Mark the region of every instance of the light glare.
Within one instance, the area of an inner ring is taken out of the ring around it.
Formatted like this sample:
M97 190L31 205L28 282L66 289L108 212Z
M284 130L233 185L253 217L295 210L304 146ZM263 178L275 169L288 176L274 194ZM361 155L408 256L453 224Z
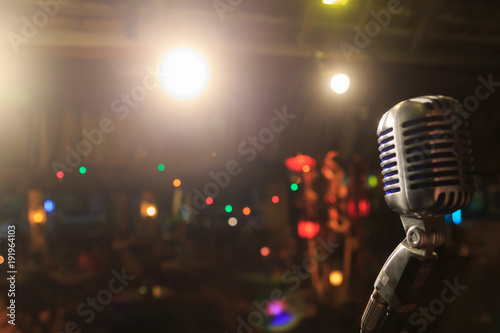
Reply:
M160 64L159 69L159 76L161 84L167 93L179 99L190 99L195 97L201 93L205 88L209 79L209 74L208 63L200 53L188 48L178 48L167 53Z
M348 76L344 74L337 74L332 78L331 83L331 89L338 94L344 94L349 88L350 84L350 80Z

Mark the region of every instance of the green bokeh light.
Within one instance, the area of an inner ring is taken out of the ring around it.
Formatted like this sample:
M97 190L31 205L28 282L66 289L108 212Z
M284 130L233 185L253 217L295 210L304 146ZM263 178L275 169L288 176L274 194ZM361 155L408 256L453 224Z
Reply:
M298 189L298 185L296 183L292 183L290 187L292 191L297 191Z
M86 168L83 166L82 165L79 169L79 171L81 174L85 174L86 172Z
M160 171L164 171L165 169L165 165L163 164L159 164L158 167L159 172Z
M227 213L233 212L232 211L233 209L231 205L226 205L225 210Z

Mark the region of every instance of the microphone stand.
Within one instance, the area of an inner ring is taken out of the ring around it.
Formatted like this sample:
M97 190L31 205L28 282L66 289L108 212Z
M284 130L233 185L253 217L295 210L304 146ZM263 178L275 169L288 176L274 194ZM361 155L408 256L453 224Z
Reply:
M417 218L409 216L401 215L401 219L407 236L396 248L389 257L382 268L374 284L374 290L365 309L361 322L361 333L372 333L381 332L381 328L391 312L399 313L412 311L415 307L417 299L424 284L437 257L434 249L445 242L444 217Z

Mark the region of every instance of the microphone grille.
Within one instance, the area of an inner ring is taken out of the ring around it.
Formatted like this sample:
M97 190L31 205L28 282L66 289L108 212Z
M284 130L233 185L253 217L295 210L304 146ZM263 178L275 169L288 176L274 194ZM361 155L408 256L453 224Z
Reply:
M462 105L452 98L441 96L424 96L399 103L384 115L379 125L379 148L386 201L392 209L400 213L418 216L443 215L454 211L470 203L474 194L473 167L469 136L467 125L459 115L463 110Z

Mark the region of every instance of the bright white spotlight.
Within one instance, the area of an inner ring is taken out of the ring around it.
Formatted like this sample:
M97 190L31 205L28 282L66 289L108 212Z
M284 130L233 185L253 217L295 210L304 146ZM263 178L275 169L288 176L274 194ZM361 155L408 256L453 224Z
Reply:
M159 67L158 72L161 84L167 93L179 99L190 99L195 97L201 93L205 88L208 82L209 76L209 71L207 62L201 54L191 49L185 48L177 48L167 53L162 60Z
M331 83L331 89L335 92L339 94L342 94L346 92L349 88L350 84L350 80L348 76L344 74L337 74L332 78Z

